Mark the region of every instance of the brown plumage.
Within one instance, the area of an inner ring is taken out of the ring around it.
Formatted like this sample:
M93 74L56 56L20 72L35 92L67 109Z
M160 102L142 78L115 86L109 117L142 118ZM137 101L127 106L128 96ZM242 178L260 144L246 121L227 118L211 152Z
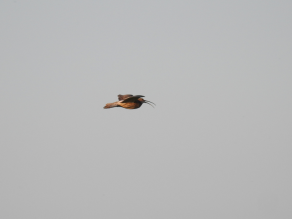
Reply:
M130 94L125 94L127 95L118 95L118 97L119 101L113 103L109 103L103 108L106 109L116 107L122 107L128 109L136 109L140 107L144 103L146 103L152 106L153 107L150 103L155 104L149 101L143 99L144 96L140 95L136 95L134 96Z
M127 95L118 95L118 99L120 100L124 100L129 97L130 97L134 96L130 94L125 94Z

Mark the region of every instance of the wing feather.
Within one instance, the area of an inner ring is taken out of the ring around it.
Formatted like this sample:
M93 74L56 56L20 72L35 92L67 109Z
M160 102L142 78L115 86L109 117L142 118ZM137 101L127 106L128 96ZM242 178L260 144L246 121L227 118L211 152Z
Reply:
M127 98L123 100L122 99L122 103L133 102L137 100L142 97L145 97L141 95L134 95L136 96L132 96Z
M122 95L121 94L119 95L118 96L119 101L124 100L128 98L134 96L130 94Z

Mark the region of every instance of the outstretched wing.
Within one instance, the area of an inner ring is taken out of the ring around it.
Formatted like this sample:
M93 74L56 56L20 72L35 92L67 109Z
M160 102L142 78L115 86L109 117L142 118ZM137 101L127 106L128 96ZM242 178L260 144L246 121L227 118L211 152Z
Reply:
M118 97L119 101L124 100L128 98L134 96L130 94L125 94L127 95L118 95Z
M132 96L127 98L122 101L122 103L134 102L135 101L142 97L145 97L141 95L134 95L136 96Z

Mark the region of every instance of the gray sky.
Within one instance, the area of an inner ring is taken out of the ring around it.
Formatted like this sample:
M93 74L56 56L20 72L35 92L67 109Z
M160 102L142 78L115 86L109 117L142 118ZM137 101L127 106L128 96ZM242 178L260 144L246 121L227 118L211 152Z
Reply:
M1 98L0 131L0 169L1 173L0 202L0 218L11 219L97 219L163 219L223 218L227 219L292 218L292 149L292 97L292 42L292 1L286 1L64 1L16 1L0 1L0 61L0 94ZM144 94L146 99L158 104L155 109L146 104L136 111L119 108L104 110L103 105L117 100L117 94Z

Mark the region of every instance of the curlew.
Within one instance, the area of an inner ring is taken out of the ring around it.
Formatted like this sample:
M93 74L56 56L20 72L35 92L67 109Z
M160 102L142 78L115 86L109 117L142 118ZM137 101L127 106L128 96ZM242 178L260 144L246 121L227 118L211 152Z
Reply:
M127 95L118 95L118 97L119 101L111 103L107 103L104 107L104 109L106 109L116 107L122 107L128 109L135 109L140 108L143 103L146 103L152 106L153 107L150 103L155 104L149 101L143 99L144 96L140 95L134 95L134 96L130 94L125 94Z

